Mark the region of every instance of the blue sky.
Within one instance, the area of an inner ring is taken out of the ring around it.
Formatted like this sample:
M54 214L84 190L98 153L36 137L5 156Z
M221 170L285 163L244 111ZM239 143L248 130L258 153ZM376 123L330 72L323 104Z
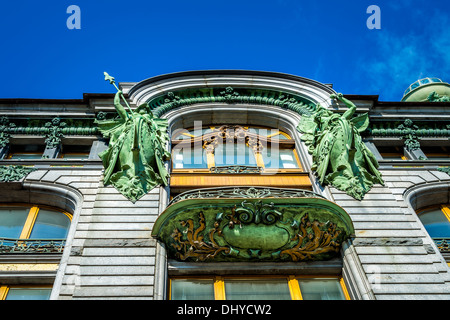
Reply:
M436 76L450 83L450 0L402 0L392 1L370 0L337 1L333 0L311 1L287 0L255 1L251 0L205 1L168 0L164 1L140 0L79 0L37 1L3 1L0 12L0 29L2 46L0 52L0 98L34 98L81 99L83 93L114 93L113 87L103 80L103 71L107 71L120 82L139 81L158 75L187 70L220 69L241 69L283 72L333 84L336 91L346 94L378 94L381 101L399 101L408 85L421 77ZM367 29L366 22L370 15L366 12L369 5L377 5L381 10L381 29ZM66 11L70 5L77 5L81 10L81 29L67 29L66 22L70 15Z

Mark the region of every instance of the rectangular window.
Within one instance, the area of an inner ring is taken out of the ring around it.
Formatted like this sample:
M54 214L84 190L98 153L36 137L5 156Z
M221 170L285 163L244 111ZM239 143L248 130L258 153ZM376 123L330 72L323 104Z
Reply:
M0 300L49 300L52 288L49 286L4 286L0 285Z
M91 146L89 145L63 145L60 153L58 157L59 158L63 158L69 160L73 160L88 159L89 157Z
M299 166L295 155L295 151L292 149L286 149L270 148L270 147L262 152L264 161L265 168L276 169L280 169L299 168Z
M6 158L7 159L13 159L17 160L19 159L26 160L37 159L41 159L44 151L45 147L44 145L11 145L9 153Z
M214 300L214 279L188 279L190 280L182 279L172 279L171 282L171 300Z
M172 278L170 281L170 299L175 300L203 299L228 300L306 300L310 299L319 300L348 300L350 299L344 284L338 277L298 277L292 276L244 277L222 277L221 276L206 278Z
M215 166L230 166L237 165L256 166L257 164L255 156L251 149L243 143L219 143L218 147L215 148L214 159L215 157Z
M345 300L345 295L340 283L335 279L303 279L299 278L298 280L303 300Z
M206 150L202 148L190 148L190 146L186 146L178 148L178 147L174 148L173 153L172 160L174 169L207 169L208 167L206 152Z

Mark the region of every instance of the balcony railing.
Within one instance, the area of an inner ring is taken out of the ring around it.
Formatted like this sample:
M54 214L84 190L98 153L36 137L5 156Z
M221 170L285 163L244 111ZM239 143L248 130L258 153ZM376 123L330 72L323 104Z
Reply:
M433 239L436 244L438 248L441 253L450 253L450 247L449 249L450 242L450 238L433 238Z
M233 165L235 166L223 166L211 167L210 170L211 173L216 173L235 174L256 174L261 173L265 170L261 167L257 166Z
M33 254L40 253L62 253L65 245L66 239L22 239L4 238L0 238L0 254L25 254L29 253Z
M313 198L325 198L322 196L309 190L297 189L278 188L266 187L259 187L237 186L235 187L228 187L208 188L198 189L187 191L176 196L170 201L169 205L182 200L191 199L218 198L306 198L304 197Z

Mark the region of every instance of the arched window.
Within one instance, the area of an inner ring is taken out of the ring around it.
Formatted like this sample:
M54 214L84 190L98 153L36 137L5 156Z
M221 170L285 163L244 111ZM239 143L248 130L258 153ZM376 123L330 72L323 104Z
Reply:
M438 249L443 256L447 263L450 259L450 204L442 204L440 205L436 205L423 208L417 211L418 216L430 236L435 243Z
M14 204L6 204L0 206L0 253L17 252L62 252L62 251L71 221L71 215L66 212L52 208L43 206L38 206Z
M210 169L237 166L255 167L262 171L268 169L302 169L295 151L295 142L285 133L276 129L235 125L223 125L195 128L190 130L180 129L175 131L172 138L173 154L173 169Z

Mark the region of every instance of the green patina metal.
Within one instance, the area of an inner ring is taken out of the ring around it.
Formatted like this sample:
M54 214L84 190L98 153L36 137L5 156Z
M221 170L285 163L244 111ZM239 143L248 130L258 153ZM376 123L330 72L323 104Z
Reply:
M32 167L26 167L19 165L9 165L7 166L0 166L0 182L8 182L19 181L36 169Z
M173 203L157 218L151 235L165 243L169 258L185 261L201 261L205 262L242 261L248 262L255 261L294 261L327 260L337 255L343 242L353 234L354 230L350 217L342 208L324 198L310 196L285 198L268 196L263 198L242 197L226 198L209 197L205 191L202 198L184 198Z
M423 138L429 138L433 137L438 138L450 138L450 125L448 121L413 121L409 119L401 121L396 120L392 121L373 121L364 134L365 136L380 137L393 137L403 139L405 148L410 151L418 150L420 147L420 140Z
M9 144L10 140L10 129L15 127L15 124L11 123L10 122L8 117L4 116L0 118L0 148L6 147Z
M437 93L433 91L434 92L431 92L427 98L428 101L433 102L450 102L450 96L448 95L440 95Z
M114 104L119 117L112 120L94 120L104 137L109 139L109 145L108 149L99 154L105 168L104 177L104 185L111 184L120 192L132 202L136 201L155 187L159 185L167 186L169 175L163 161L170 159L170 154L165 150L168 139L167 128L167 120L154 118L147 104L142 105L132 111L122 93L119 89L114 98ZM105 72L105 79L115 85L114 79ZM121 98L125 103L129 112L121 105Z
M364 134L365 136L382 137L404 137L410 134L414 135L419 139L425 137L450 137L450 121L413 121L409 119L404 120L380 121L372 121Z
M230 87L218 88L204 88L188 89L180 91L170 92L164 95L157 97L147 102L155 117L160 117L164 114L174 109L182 106L205 103L228 103L257 104L278 106L302 114L310 114L314 112L315 104L308 100L299 96L294 95L277 91L261 89L241 88L234 88Z
M11 135L19 134L28 135L36 135L43 136L47 138L50 138L49 141L55 141L64 136L73 135L95 135L99 133L97 127L94 123L94 119L90 118L78 119L62 118L56 117L49 119L8 119L7 117L3 117L0 121L0 146L4 146L9 143L9 139ZM52 139L53 135L56 139Z
M361 139L361 133L366 130L369 124L368 113L353 118L357 106L340 94L330 97L340 100L348 106L348 110L342 115L333 112L318 105L315 113L310 116L303 116L297 129L303 134L302 138L307 146L313 161L312 168L318 177L321 184L330 185L345 192L356 199L361 200L374 184L385 184L378 169L378 163L373 154L366 146Z

